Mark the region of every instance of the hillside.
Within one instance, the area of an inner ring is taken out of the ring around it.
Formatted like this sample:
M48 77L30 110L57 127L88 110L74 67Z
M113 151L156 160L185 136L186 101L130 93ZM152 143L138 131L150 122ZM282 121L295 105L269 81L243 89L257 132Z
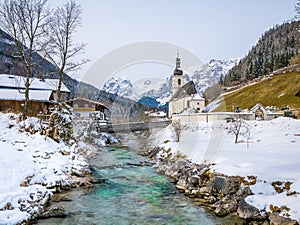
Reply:
M96 100L101 102L108 106L111 110L112 116L117 118L117 120L137 120L137 117L142 114L144 110L148 109L148 108L131 100L112 94L101 91L93 86L76 80L64 73L63 79L63 83L67 86L71 93L71 98L76 97L82 97L87 98L92 100ZM13 56L13 51L14 46L13 39L6 33L0 29L0 74L5 74L24 75L25 73L24 65L22 63L18 58ZM33 76L41 78L59 78L54 65L48 61L38 54L35 54L33 58L34 62L38 62L36 67L34 67Z
M292 22L288 22L281 25L278 25L264 33L258 42L240 62L229 71L224 80L224 84L228 86L244 82L248 80L252 80L259 77L263 75L269 74L278 69L283 68L290 65L292 60L299 52L299 42L300 34L298 30L300 25L300 21L294 21Z
M286 106L296 108L300 108L300 97L296 96L300 89L300 72L290 72L263 79L259 83L254 83L250 85L240 89L224 95L223 96L225 100L226 107L226 111L232 111L232 105L234 104L235 107L239 106L242 109L251 109L256 103L260 103L266 106L275 106L279 108ZM223 111L220 106L213 111Z

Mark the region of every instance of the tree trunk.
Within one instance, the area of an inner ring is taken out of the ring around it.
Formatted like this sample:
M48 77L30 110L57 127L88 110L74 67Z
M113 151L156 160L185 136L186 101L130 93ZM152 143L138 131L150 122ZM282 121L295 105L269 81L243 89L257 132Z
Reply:
M238 136L240 135L236 134L235 139L235 143L238 143Z
M63 76L62 71L59 71L59 79L57 89L57 102L60 102L61 100L61 93L62 79L62 74Z
M25 85L25 97L24 108L23 113L25 116L28 114L29 100L30 102L29 94L30 80L29 76L26 76Z

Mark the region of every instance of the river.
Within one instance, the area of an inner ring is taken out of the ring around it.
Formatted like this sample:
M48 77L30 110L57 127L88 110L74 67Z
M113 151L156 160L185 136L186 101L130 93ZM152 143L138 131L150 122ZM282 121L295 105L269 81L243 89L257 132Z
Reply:
M72 225L76 224L89 225L97 224L101 225L158 224L201 224L205 225L216 224L225 224L225 219L218 218L203 208L193 204L191 199L176 190L173 180L165 176L158 174L152 166L146 161L149 160L137 154L134 150L118 148L101 148L97 157L92 160L91 163L95 169L93 175L105 180L105 183L97 184L94 189L88 192L80 189L75 190L67 193L67 197L73 201L56 203L64 207L71 214L66 218L56 218L39 220L37 224L42 225L52 225L57 224Z

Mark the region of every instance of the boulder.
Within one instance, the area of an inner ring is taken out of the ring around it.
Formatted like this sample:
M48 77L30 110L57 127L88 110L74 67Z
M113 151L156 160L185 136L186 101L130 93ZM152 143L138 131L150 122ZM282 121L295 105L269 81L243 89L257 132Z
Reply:
M199 183L200 177L195 175L190 178L189 179L190 181L194 186L199 185L200 181Z
M215 214L218 216L222 217L226 216L231 213L236 212L238 207L238 202L234 199L232 199L226 202L222 201L220 201L217 202L212 206L215 207Z
M240 183L237 177L227 177L223 188L221 191L222 193L226 195L230 194L234 194L235 193L239 190L240 186Z
M224 217L228 215L229 215L230 212L221 205L219 206L215 209L215 214L220 217Z
M275 213L271 213L269 217L270 223L270 225L299 225L299 223L295 220L290 219L288 218L282 217L277 213L273 212Z
M240 189L239 189L236 194L237 196L241 198L245 198L250 195L253 195L253 193L249 187L244 187Z
M188 185L187 183L187 179L184 177L182 178L180 178L176 184L176 188L180 190L186 190Z
M253 206L249 205L244 199L242 199L239 204L237 211L239 217L243 219L255 219L262 218L258 209Z
M46 219L47 218L64 218L68 216L69 214L63 207L59 206L51 206L47 211L40 216L40 218Z

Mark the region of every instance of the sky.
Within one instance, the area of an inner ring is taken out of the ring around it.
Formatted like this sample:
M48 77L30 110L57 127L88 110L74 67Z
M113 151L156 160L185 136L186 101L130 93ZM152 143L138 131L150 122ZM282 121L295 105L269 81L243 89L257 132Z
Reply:
M191 52L199 57L203 62L207 62L211 59L223 59L240 58L246 55L250 48L255 45L262 33L277 24L280 24L291 19L295 14L294 7L296 0L185 0L111 0L107 1L101 0L76 0L82 7L83 11L82 16L82 25L76 34L75 42L83 42L87 43L87 47L86 52L83 56L88 58L92 61L86 65L74 76L81 77L102 57L120 47L137 42L150 41L158 41L173 44L181 47ZM135 71L127 68L123 72L117 71L120 75L128 76ZM152 71L154 73L166 73L161 65ZM54 6L66 1L56 0L50 0L50 5ZM152 73L150 68L154 67L147 65L142 73ZM175 61L176 53L175 51L173 57Z

